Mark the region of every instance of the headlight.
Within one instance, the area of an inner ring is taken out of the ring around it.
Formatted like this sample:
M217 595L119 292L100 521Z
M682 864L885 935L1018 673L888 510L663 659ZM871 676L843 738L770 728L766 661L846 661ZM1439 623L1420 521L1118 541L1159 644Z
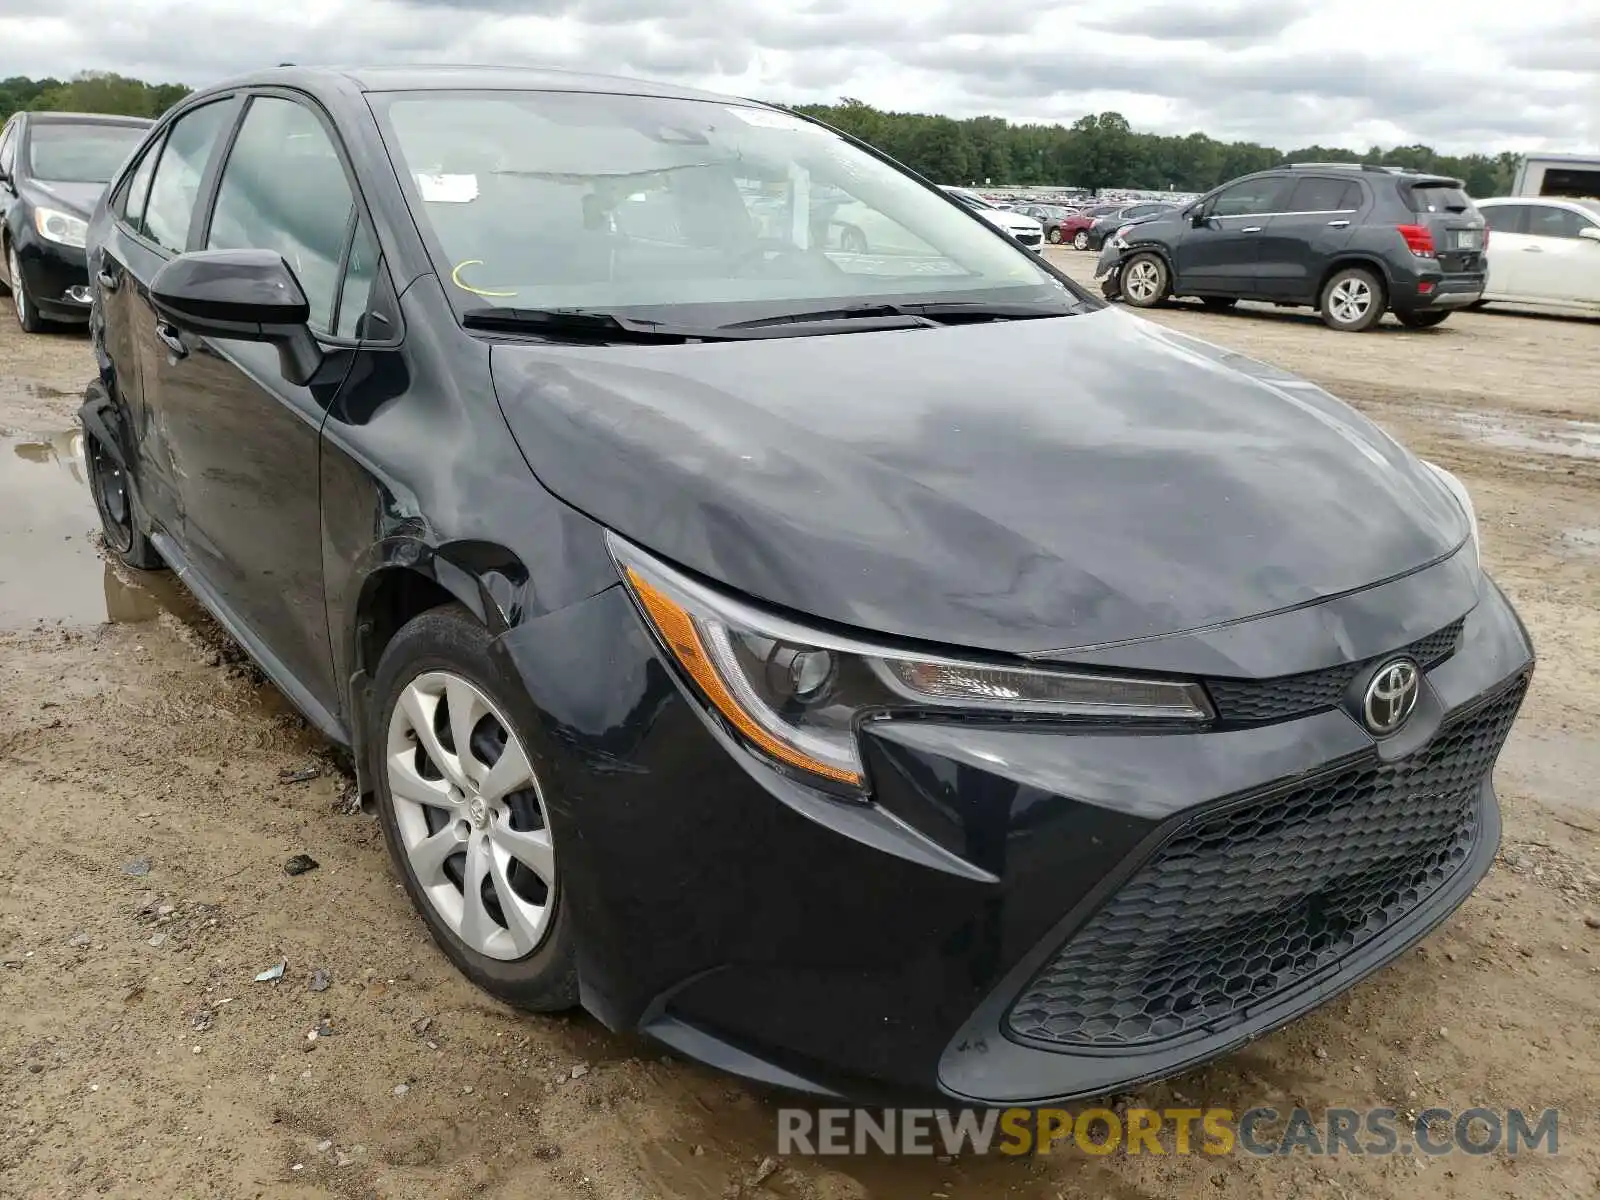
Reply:
M1470 546L1475 567L1481 567L1481 551L1478 520L1476 516L1474 504L1463 482L1455 475L1437 464L1427 460L1422 460L1424 464L1431 469L1452 494L1468 519Z
M86 245L87 223L81 219L65 212L46 207L37 207L34 211L34 223L39 236L62 245L81 248Z
M708 711L730 732L779 768L829 790L860 793L866 786L855 728L865 718L898 710L1003 713L1020 716L1161 721L1202 721L1211 715L1201 687L1185 682L1090 674L1018 664L909 653L805 627L701 585L618 537L608 534L608 544L624 581L664 651L688 679Z

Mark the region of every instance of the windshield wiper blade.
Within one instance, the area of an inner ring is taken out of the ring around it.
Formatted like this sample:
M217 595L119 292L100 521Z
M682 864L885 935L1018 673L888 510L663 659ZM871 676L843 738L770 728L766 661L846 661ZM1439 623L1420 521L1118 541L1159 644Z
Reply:
M469 328L494 331L548 333L556 335L586 335L613 340L679 343L694 340L726 340L732 336L719 330L678 326L623 316L602 310L578 309L539 309L491 306L469 310L462 315L463 324Z
M719 327L725 330L737 330L796 324L869 321L882 322L882 328L892 328L935 325L955 320L1012 320L1064 316L1072 312L1054 305L1042 304L966 301L937 301L900 303L885 302L850 305L835 308L784 314L745 321Z
M861 303L825 309L785 313L737 322L718 327L723 330L749 330L796 325L810 326L844 323L872 322L874 328L896 329L934 326L936 323L901 306L889 303Z

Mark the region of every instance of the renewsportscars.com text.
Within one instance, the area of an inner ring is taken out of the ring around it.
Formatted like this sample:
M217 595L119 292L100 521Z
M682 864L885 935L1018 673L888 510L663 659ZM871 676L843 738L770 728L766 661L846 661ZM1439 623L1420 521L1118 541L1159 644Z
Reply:
M1030 1109L779 1109L778 1150L779 1155L963 1155L1052 1153L1186 1155L1289 1155L1414 1156L1559 1153L1559 1113L1553 1108L1531 1115L1519 1110L1427 1108L1413 1114L1390 1108L1330 1108L1315 1118L1306 1108L1280 1109L1263 1106L1237 1112L1228 1108Z

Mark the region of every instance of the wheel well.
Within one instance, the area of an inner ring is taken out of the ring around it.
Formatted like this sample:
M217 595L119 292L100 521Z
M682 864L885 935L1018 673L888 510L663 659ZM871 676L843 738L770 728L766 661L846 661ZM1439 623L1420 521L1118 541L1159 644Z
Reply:
M421 613L458 602L458 598L447 589L428 576L402 566L382 570L369 582L358 619L357 633L358 667L370 673L374 672L388 644L404 625Z
M1345 269L1357 267L1367 270L1376 277L1383 292L1385 304L1391 291L1391 287L1387 272L1381 264L1370 259L1359 257L1354 257L1336 260L1326 268L1319 280L1312 298L1313 304L1320 304L1328 283L1336 274Z

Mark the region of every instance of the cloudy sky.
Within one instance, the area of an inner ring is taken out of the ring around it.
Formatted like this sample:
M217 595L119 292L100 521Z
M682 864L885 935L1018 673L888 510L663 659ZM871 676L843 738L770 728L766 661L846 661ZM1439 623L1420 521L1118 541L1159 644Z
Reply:
M94 68L196 86L267 63L511 62L601 71L689 83L762 99L792 102L858 97L883 107L1067 123L1088 111L1121 110L1139 129L1256 140L1286 149L1315 142L1356 147L1421 141L1451 152L1479 149L1600 151L1600 0L1338 0L670 0L0 0L0 75L56 75Z

